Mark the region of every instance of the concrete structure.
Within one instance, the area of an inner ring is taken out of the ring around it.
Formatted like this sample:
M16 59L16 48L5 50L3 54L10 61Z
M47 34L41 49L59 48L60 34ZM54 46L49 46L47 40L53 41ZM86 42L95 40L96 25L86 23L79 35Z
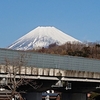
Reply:
M85 93L66 93L68 94L64 93L62 95L62 100L87 100L87 97Z
M86 100L86 94L91 91L99 91L95 88L99 86L100 82L100 60L84 58L80 57L65 56L55 55L45 54L22 51L12 50L4 49L0 49L0 78L10 78L14 76L12 74L12 76L8 74L8 70L6 69L10 69L11 73L14 73L14 68L17 67L18 69L17 73L16 74L16 78L22 78L26 80L31 80L31 81L33 85L35 84L34 88L30 87L29 85L25 86L20 86L20 88L18 88L18 91L25 91L27 90L25 97L28 99L26 100L30 100L34 99L39 100L41 99L41 93L47 90L48 89L52 89L56 91L62 92L62 100L65 100L65 98L68 100L79 100L81 97L81 100ZM70 83L70 89L68 83ZM20 68L19 66L20 63Z

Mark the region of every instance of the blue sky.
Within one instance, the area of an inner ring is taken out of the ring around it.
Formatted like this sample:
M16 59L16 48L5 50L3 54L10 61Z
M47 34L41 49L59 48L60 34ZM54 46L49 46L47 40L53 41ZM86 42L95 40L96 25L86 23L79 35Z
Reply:
M81 41L89 41L93 42L100 41L100 0L0 0L0 48L4 48L8 46L14 42L16 40L27 33L28 32L39 26L53 26L68 34Z

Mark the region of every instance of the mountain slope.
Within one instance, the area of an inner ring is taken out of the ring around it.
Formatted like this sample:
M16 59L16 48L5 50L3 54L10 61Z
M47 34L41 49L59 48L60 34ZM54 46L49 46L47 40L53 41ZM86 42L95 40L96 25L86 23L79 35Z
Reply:
M69 41L71 42L75 41L79 41L78 42L80 41L66 34L54 27L38 27L36 28L25 35L17 40L11 45L7 48L11 49L22 50L27 50L35 48L44 47L48 47L50 44L55 43L59 45L63 44Z

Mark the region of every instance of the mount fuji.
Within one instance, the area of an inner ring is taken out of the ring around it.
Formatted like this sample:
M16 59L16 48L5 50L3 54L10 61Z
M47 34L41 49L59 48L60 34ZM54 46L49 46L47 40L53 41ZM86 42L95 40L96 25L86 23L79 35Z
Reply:
M35 49L43 47L47 47L51 44L56 43L57 45L61 45L67 42L72 42L77 41L75 42L80 42L80 41L66 34L58 29L54 27L50 27L51 26L47 27L38 27L28 33L17 40L8 47L8 49L23 50L29 50L34 48Z

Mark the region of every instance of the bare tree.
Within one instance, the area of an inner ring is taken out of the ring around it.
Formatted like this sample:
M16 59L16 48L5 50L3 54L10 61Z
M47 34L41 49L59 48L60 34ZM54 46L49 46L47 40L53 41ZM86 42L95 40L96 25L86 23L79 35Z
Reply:
M3 73L7 75L7 77L1 79L1 83L2 83L1 85L5 88L11 91L11 95L9 97L7 93L6 94L9 100L23 100L22 95L21 97L20 91L17 91L18 88L23 85L30 85L33 89L37 89L41 87L43 83L39 83L38 85L37 81L29 79L26 79L24 78L27 68L24 66L27 65L26 56L26 54L22 53L24 54L19 54L21 55L17 57L12 59L5 58L5 63L3 65L3 69L1 70L5 70L5 73ZM32 68L31 69L32 71Z
M11 60L13 61L9 60L11 59L5 58L5 66L6 72L8 76L8 78L6 78L7 84L6 82L6 86L11 92L11 96L8 98L11 100L17 98L15 99L23 100L22 96L21 96L20 92L17 91L17 88L22 85L24 84L28 84L28 82L26 83L24 79L24 78L21 77L21 69L25 67L23 67L25 63L25 56L27 55L22 54L17 58Z

